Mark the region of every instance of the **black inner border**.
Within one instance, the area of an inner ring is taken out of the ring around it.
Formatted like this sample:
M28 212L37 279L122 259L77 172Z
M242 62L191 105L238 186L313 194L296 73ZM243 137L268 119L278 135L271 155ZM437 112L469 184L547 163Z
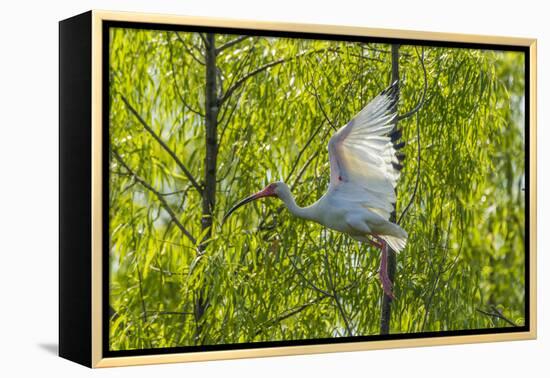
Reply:
M102 282L102 349L103 357L114 357L167 354L190 352L229 350L287 346L297 346L386 340L417 339L439 337L508 333L526 332L530 331L530 258L529 254L530 204L530 91L530 55L528 46L513 46L494 44L432 41L414 39L388 38L313 33L242 29L237 28L211 27L116 21L102 21L102 109L103 145L102 156L103 162L102 173L103 177L102 192L103 201ZM525 217L525 325L520 327L456 330L449 331L344 337L230 344L125 350L109 350L109 244L110 239L109 220L109 181L110 136L109 117L110 113L109 90L109 28L123 28L195 32L207 32L272 37L278 37L376 43L446 47L524 52L525 60L525 128Z

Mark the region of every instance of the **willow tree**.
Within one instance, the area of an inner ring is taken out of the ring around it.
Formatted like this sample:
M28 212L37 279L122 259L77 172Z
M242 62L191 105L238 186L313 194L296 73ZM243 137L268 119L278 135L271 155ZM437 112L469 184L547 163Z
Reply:
M235 214L222 228L221 217L235 201L261 188L267 182L281 179L289 183L300 205L315 202L328 188L329 168L326 146L331 135L392 81L392 46L381 44L113 28L110 38L110 303L116 312L110 323L111 350L369 335L380 333L382 293L377 282L378 251L318 225L293 218L277 201L265 201ZM386 332L409 332L496 327L524 322L524 221L522 105L523 64L518 53L400 45L398 58L401 93L399 126L403 131L407 159L399 185L395 219L409 232L408 246L396 259L395 296Z

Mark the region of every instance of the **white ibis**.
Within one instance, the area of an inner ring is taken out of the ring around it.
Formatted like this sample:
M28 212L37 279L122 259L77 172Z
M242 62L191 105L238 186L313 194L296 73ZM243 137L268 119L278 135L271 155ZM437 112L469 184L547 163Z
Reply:
M329 228L345 233L358 241L370 243L381 250L381 255L379 275L383 291L388 296L393 299L392 286L388 273L388 244L395 252L400 252L405 247L408 233L398 225L390 221L390 215L394 210L396 199L395 187L402 167L399 163L404 156L396 153L405 143L397 143L402 133L394 127L397 115L396 106L399 96L397 80L364 107L351 121L339 129L331 138L328 144L330 167L330 184L327 192L315 203L306 207L298 207L287 185L283 182L273 182L262 190L244 199L231 208L225 216L224 220L238 208L254 200L265 197L277 197L282 200L292 214L303 219L314 221Z

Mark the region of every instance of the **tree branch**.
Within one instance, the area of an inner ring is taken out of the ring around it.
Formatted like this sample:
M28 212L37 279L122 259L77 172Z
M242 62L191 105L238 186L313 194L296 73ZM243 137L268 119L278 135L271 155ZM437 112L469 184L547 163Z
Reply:
M308 159L304 164L298 173L294 182L291 186L291 190L294 191L297 186L305 173L307 169L314 159L318 157L319 152L322 147L324 143L320 143L317 149L316 150ZM330 130L329 128L322 138L323 142L324 141L328 134Z
M198 192L202 194L202 187L198 183L190 172L183 163L177 156L172 149L169 148L166 144L154 131L145 121L139 114L130 104L126 98L121 94L119 95L123 101L132 114L136 117L141 124L149 133L161 146L174 160L178 166L189 180L193 186Z
M335 123L330 118L324 108L321 101L320 102L319 96L317 90L317 89L311 82L311 86L315 89L315 93L311 92L306 86L306 90L314 96L319 107L325 119L329 124L332 128L332 129L336 131L338 129ZM340 111L338 115L342 112Z
M267 329L269 327L280 322L300 313L309 307L321 301L328 297L323 294L303 304L292 309L286 311L281 314L275 318L268 320L259 325L259 327L255 334L257 336Z
M230 97L234 91L244 84L247 80L256 75L270 68L281 64L287 62L297 59L301 57L315 53L326 51L328 49L321 49L315 50L308 51L292 56L293 57L282 58L259 67L242 77L238 80L230 87L228 89L224 95L220 100L220 104L222 103Z
M448 246L449 244L449 239L450 231L452 224L453 219L452 216L449 220L447 230L447 234L443 256L440 262L434 264L430 261L429 268L438 267L438 271L432 286L427 302L425 306L425 310L421 328L422 332L424 330L430 313L431 309L432 302L436 293L441 278L445 270L444 266L446 262L448 256L449 250Z
M173 74L173 76L174 86L177 94L180 100L183 104L185 108L186 108L190 111L204 118L204 114L190 106L185 100L178 83L177 78L173 55L172 46L171 42L168 40L169 47L169 51L171 66Z
M397 121L399 121L410 117L416 113L421 109L424 104L427 91L428 84L427 75L427 71L424 62L424 47L422 47L422 50L421 57L418 53L418 51L415 46L415 50L420 60L422 67L424 75L424 86L423 93L421 98L415 107L410 111L404 114L397 117Z
M185 196L189 190L190 190L191 186L190 184L183 189L170 192L164 192L158 191L158 194L162 196L171 196L184 193L183 197L186 197ZM127 177L129 176L132 177L132 174L125 172L115 171L111 171L110 173L118 176ZM134 182L130 185L123 189L125 191L129 189L138 182Z
M228 89L224 95L220 100L220 104L227 100L232 94L236 90L241 86L249 79L254 76L270 68L288 61L288 59L284 58L273 62L263 65L252 71L247 74L237 81L230 87Z
M148 183L133 171L124 161L117 151L113 147L112 153L115 158L133 177L137 181L144 187L155 195L163 207L169 215L174 223L189 240L196 246L196 240L191 234L183 225L178 218L172 209L161 194Z
M206 37L203 33L198 33L198 34L202 41L205 47L207 48L209 47L209 43Z
M195 50L197 54L202 57L205 57L205 53L198 45L193 42L190 42L190 47L194 50ZM179 32L177 32L178 34L179 36Z
M400 224L404 216L407 212L411 206L414 200L418 190L421 167L421 148L420 131L419 118L417 114L416 125L417 123L417 165L416 180L414 189L410 199L407 205L401 214L399 218L397 223Z
M290 170L285 180L285 183L289 181L297 166L303 154L308 147L321 130L324 125L323 121L314 131L306 142L305 144L300 150L295 160L293 165Z
M228 84L228 88L231 88L241 75L244 70L244 68L248 63L249 65L252 55L255 49L253 45L250 49L248 49L244 58L240 57L240 58L235 66L237 67L231 69L231 77ZM228 110L226 109L222 115L221 121L225 116L225 112ZM224 104L220 103L220 107ZM222 90L223 93L223 87Z
M222 130L220 134L219 141L219 145L221 145L225 134L225 132L229 125L234 114L238 107L241 98L244 92L245 91L241 91L238 95L238 96L233 107L228 106L230 105L227 102L224 110L220 118L219 119L219 124L221 125L223 124ZM226 116L227 114L227 119L225 118Z
M172 315L185 316L189 315L190 316L194 314L191 312L187 312L167 311L160 311L152 310L148 310L144 312L155 315Z
M249 36L241 36L231 40L217 48L216 50L216 54L218 54L227 49L245 40L246 39L251 37Z
M313 289L321 294L326 296L333 297L333 294L332 294L325 290L320 288L317 286L307 278L301 270L297 266L294 261L294 259L289 256L289 259L292 265L296 271L305 283Z
M205 66L205 62L201 61L189 48L186 43L181 37L178 32L175 32L177 38L187 52L192 58L194 60L200 64Z
M391 304L394 299L385 293L382 296L381 308L380 327L380 334L384 335L390 333L390 326L392 309ZM391 82L400 82L399 65L399 52L400 44L391 44ZM391 283L395 286L396 270L397 266L396 259L396 252L390 247L387 252L387 273ZM396 212L395 210L390 213L390 222L396 223ZM397 130L398 126L398 120L394 121L394 126L393 130ZM398 106L397 102L393 106L393 111L398 112ZM397 189L395 193L397 197Z
M287 310L282 312L280 315L272 319L266 321L260 324L258 329L255 334L256 336L260 334L270 327L280 322L300 313L309 307L320 302L326 298L332 298L332 294L328 293L326 294L320 294L318 297L314 298L303 304ZM357 280L337 290L338 291L348 290L353 288L357 286L360 281L358 278ZM363 269L363 273L364 271L367 269Z
M327 270L327 274L331 288L333 298L341 315L343 319L349 336L353 336L353 331L347 316L342 306L332 278L332 273L329 262L328 257L328 253L326 250L324 256Z
M509 319L507 318L499 311L493 306L493 312L487 312L480 309L476 309L476 311L480 313L488 316L497 318L504 321L510 325L514 327L518 327L518 325Z
M307 88L305 89L315 97L325 120L331 127L332 129L337 130L336 121L332 121L324 109L319 99L318 94L317 87L313 84L311 79L309 84L314 88L315 94ZM314 154L311 155L304 165L300 170L294 182L291 186L291 190L295 189L301 179L307 168L311 163L317 155L321 147L322 143L319 143L319 147L317 149ZM304 147L300 152L292 168L290 173L287 178L287 182L289 180L291 175L295 169L294 165L297 165L302 156L303 152L308 146L311 142L322 126L322 125L314 132ZM347 84L343 92L343 98L347 98L348 93L352 87L352 84L357 77L356 75L354 80L350 80ZM343 112L344 108L345 107L341 106L338 111L335 120L337 120ZM321 139L321 141L324 141L328 135L331 129L328 129L324 134Z
M337 130L338 128L336 124L336 121L342 113L344 106L340 106L340 107L334 121L330 118L328 114L324 108L323 104L320 99L317 86L313 82L313 76L309 77L308 74L308 81L309 86L306 86L306 91L315 97L316 102L324 117L326 121L331 126L333 130ZM349 80L344 91L342 98L348 97L344 94L348 93L353 83L357 77L356 76L353 80ZM309 64L307 71L309 75ZM313 92L309 87L310 85L313 89Z

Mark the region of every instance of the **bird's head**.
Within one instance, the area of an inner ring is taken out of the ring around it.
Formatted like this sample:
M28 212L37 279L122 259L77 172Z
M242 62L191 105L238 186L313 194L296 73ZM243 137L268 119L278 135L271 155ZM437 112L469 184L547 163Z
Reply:
M231 208L226 214L223 219L223 222L235 211L240 207L248 203L261 198L268 197L276 197L283 198L285 195L290 194L290 190L284 182L278 181L270 184L260 191L247 197L240 201Z

